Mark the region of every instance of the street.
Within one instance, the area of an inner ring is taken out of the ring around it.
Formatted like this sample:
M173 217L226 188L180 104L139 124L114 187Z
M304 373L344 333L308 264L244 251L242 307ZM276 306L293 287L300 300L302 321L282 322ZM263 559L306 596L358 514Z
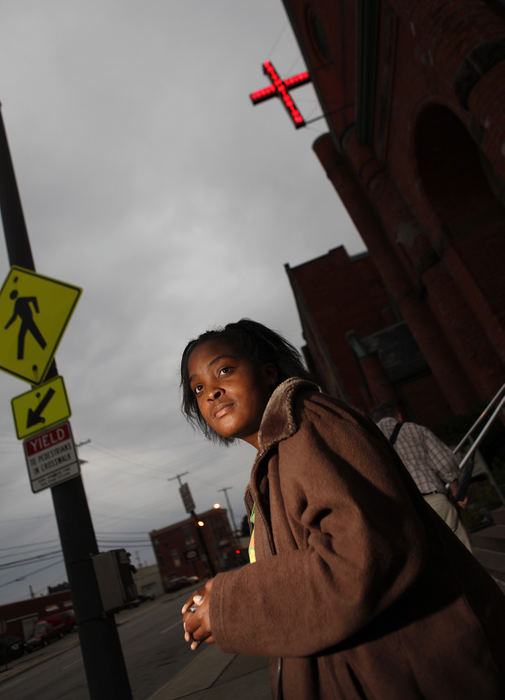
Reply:
M119 613L116 619L133 695L136 700L145 700L194 658L200 651L190 652L183 639L180 610L184 601L193 589L187 588L176 594L162 596L153 602L146 602L137 608ZM63 639L9 664L9 671L0 673L0 695L11 700L31 700L34 696L39 700L89 700L87 686L77 633L73 632Z

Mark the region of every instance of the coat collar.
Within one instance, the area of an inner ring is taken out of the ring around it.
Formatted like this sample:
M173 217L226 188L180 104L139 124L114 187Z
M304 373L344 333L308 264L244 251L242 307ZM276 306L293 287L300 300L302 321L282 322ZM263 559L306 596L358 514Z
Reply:
M295 396L303 389L307 390L318 391L318 387L312 382L295 377L286 380L276 387L269 400L265 409L259 431L258 438L260 454L265 453L274 444L293 435L298 429L295 413Z

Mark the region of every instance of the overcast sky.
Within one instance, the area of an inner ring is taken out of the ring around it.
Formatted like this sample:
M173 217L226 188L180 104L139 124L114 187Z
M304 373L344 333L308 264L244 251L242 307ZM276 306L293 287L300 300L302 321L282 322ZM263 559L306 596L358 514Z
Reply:
M155 562L146 533L186 518L176 482L168 479L184 472L200 512L218 501L227 506L221 489L227 486L237 524L245 512L241 501L255 452L248 444L227 448L212 446L187 425L179 410L178 367L186 342L205 330L248 316L278 330L299 347L303 344L297 311L283 264L296 266L343 244L351 255L365 249L310 146L326 130L324 119L296 131L278 99L253 107L247 95L268 84L260 66L269 58L284 78L306 69L280 0L44 0L0 0L0 100L37 272L82 287L83 293L55 358L72 406L72 428L79 450L86 493L101 548L126 545L136 562ZM31 389L28 383L0 372L0 565L60 549L50 491L31 493L22 446L15 433L9 400ZM28 597L30 584L37 595L67 578L59 554L22 567L0 568L0 603ZM293 98L307 121L322 113L311 86L293 90ZM0 283L10 270L4 243L0 243Z

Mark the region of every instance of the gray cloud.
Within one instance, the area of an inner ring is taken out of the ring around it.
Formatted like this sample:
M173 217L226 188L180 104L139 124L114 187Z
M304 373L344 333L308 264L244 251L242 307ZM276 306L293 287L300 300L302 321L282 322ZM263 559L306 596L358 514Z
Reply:
M299 347L302 341L295 305L283 264L297 265L343 243L351 253L364 248L312 152L310 143L325 130L323 120L296 132L278 101L252 106L247 94L267 83L260 64L269 57L284 76L304 68L281 3L189 0L183 2L116 0L24 0L3 4L0 31L0 100L38 272L84 287L83 293L57 354L58 369L65 379L73 414L71 421L76 441L92 440L80 448L83 478L97 533L146 532L185 517L176 482L167 479L185 470L199 510L224 497L217 490L231 485L229 494L237 521L243 514L242 496L254 454L248 444L225 448L210 445L186 424L179 410L178 371L180 354L187 341L204 330L246 316L275 327ZM16 440L9 401L30 386L2 372L0 386L4 409L0 416L1 556L23 552L26 543L58 540L50 492L31 494L21 444ZM5 583L40 567L0 570L0 602L26 596L30 582L37 591L66 577L61 564L10 585ZM311 86L296 91L295 101L308 119L321 113ZM9 271L6 256L0 254L0 279ZM152 562L152 551L142 548L139 556Z

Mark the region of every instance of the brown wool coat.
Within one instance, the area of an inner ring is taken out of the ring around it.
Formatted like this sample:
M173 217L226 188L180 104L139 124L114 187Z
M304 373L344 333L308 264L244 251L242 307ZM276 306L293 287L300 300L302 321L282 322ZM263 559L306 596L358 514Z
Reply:
M366 699L383 700L502 700L505 696L505 598L494 582L430 507L426 504L393 449L375 425L340 401L319 393L313 384L293 378L280 385L271 397L260 427L260 448L245 497L248 510L256 502L255 540L257 563L216 576L210 598L211 628L222 651L272 657L274 697L290 700L359 700ZM274 671L280 665L279 681Z

